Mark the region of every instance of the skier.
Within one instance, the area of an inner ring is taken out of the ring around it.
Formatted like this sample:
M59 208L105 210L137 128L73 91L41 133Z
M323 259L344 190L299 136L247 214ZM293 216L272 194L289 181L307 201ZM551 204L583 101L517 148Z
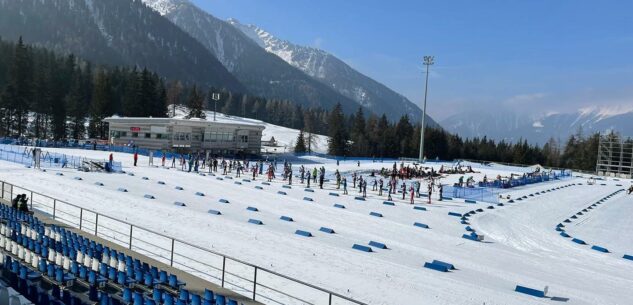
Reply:
M347 187L347 181L345 177L343 177L342 180L343 190L343 194L346 195L348 194Z
M411 185L409 190L410 192L410 202L413 206L414 202L415 194L415 190L413 186L414 185Z
M377 189L377 181L374 177L372 184L372 191L376 191Z
M317 174L317 170L316 166L313 170L313 177L312 177L315 182L316 182Z
M440 201L442 201L443 191L443 185L440 183L438 187L439 202Z
M165 167L166 156L165 152L163 152L161 160L162 167Z
M149 166L152 166L153 164L153 152L151 149L149 152Z
M138 152L135 152L133 156L134 165L135 167L137 166L138 156Z
M176 160L176 154L173 154L172 157L172 163L171 168L175 168Z
M109 162L110 168L112 168L113 162L113 153L110 153L109 156Z
M307 188L311 188L310 187L311 176L308 170L307 179Z
M325 173L324 170L323 170L320 175L319 179L319 183L320 189L323 189L324 177Z
M428 185L428 203L431 204L431 198L432 194L433 186L430 182Z
M363 186L362 184L363 193L363 197L366 198L367 196L367 181L365 180L362 182Z
M383 182L384 184L382 177L379 181L379 187L378 192L379 190L379 196L382 196L383 190Z
M406 184L403 180L402 186L401 184L402 196L402 200L405 200L406 192Z

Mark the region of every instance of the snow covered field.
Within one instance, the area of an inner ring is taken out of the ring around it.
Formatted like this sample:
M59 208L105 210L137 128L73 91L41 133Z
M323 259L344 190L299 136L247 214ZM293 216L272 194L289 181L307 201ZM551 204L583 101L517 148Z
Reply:
M63 168L64 176L58 176L56 170L38 171L4 161L0 162L0 180L22 186L51 196L246 261L371 304L550 304L559 301L568 304L633 304L633 296L628 291L633 285L633 261L622 259L623 254L633 255L632 197L622 192L565 227L569 234L609 249L612 253L602 253L572 242L555 231L556 225L573 214L619 189L628 187L632 181L606 181L604 185L586 185L586 178L577 178L525 186L502 193L515 199L525 195L527 199L489 209L486 203L468 204L460 200L415 204L427 210L416 210L405 200L394 198L395 206L385 205L369 185L367 201L354 200L357 191L350 189L350 196L343 195L330 183L322 191L313 185L314 192L308 192L295 180L291 189L283 188L280 180L264 186L260 176L256 181L234 184L241 179L225 179L148 166L147 158L139 157L139 167L133 167L131 154L114 153L115 161L122 161L125 170L135 175L79 172ZM475 209L484 211L470 217L470 226L486 237L483 243L461 238L466 232L458 217L449 216L448 212L465 213ZM340 163L337 169L345 173L391 167L391 163L361 163L360 169L353 160ZM478 165L475 178L523 172L518 168ZM541 299L514 292L516 284L541 289L548 285L550 298ZM424 263L435 259L452 263L458 269L445 273L423 268ZM330 175L337 167L333 161L314 157L302 158L308 168L324 166ZM68 154L103 159L107 158L108 152L50 149ZM352 249L353 244L367 245L371 240L386 244L388 249L373 248L374 252L368 253ZM526 195L572 184L578 184L530 197ZM294 234L296 229L312 232L313 238ZM460 175L452 175L443 179L442 183L453 183ZM332 228L336 233L330 234L319 231L321 227ZM261 220L263 225L248 224L250 218ZM428 224L429 230L414 226L415 222ZM293 217L293 222L281 221L280 216ZM186 203L186 207L174 206L175 200ZM222 215L208 214L209 209L221 211ZM316 304L327 304L327 300L309 300ZM370 212L382 213L383 217L370 216ZM154 200L144 198L145 193L155 196ZM334 204L344 205L346 209L334 208ZM122 187L128 189L126 193L116 191ZM259 211L249 211L246 207L256 207ZM339 197L329 196L331 192L340 193ZM230 203L220 203L219 199L227 199ZM197 196L195 192L203 192L206 196Z

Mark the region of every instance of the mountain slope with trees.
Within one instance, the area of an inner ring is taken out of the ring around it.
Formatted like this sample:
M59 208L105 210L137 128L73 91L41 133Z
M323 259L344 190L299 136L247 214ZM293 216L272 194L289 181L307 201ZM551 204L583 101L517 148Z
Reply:
M139 1L121 0L98 1L94 0L58 0L30 1L0 1L0 35L6 40L17 41L19 36L24 36L25 42L42 46L59 53L67 54L71 53L99 64L145 67L168 78L236 91L247 91L204 46L157 13Z

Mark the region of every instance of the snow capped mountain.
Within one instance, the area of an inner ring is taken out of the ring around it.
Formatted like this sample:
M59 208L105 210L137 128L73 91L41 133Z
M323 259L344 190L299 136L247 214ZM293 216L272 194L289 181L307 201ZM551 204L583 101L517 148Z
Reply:
M395 120L407 113L414 121L422 116L422 110L406 98L383 85L357 71L336 57L320 49L297 45L285 40L276 37L263 29L251 24L243 24L235 19L228 19L229 23L241 31L266 51L276 55L286 62L349 98L379 114L385 113L391 119ZM428 124L436 126L438 124L427 116Z
M248 89L249 93L271 99L289 100L301 105L316 108L320 107L328 109L340 102L345 112L350 113L356 110L358 105L355 101L341 94L311 77L272 54L268 53L240 31L223 20L218 19L185 0L141 0L147 5L160 13L170 21L206 47L222 64L231 73Z
M529 142L543 144L551 138L565 140L571 135L581 131L585 135L596 132L602 132L613 130L626 134L633 130L633 107L624 106L616 107L594 107L582 108L575 112L565 113L552 112L537 116L524 115L507 110L501 110L494 113L483 110L461 113L445 119L441 123L447 130L468 138L485 136L498 140L516 141L520 139L527 139Z

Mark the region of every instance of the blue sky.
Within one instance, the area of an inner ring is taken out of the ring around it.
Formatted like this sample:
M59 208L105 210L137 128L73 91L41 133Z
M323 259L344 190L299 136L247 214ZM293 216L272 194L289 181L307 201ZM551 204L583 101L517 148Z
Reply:
M218 18L234 17L244 23L255 24L277 36L297 44L317 46L337 56L355 68L420 104L424 94L422 55L435 55L436 63L432 68L429 89L429 114L441 119L464 110L485 107L504 107L531 113L562 112L591 106L610 107L633 107L633 1L536 0L514 1L430 1L398 0L390 1L368 0L191 0Z

